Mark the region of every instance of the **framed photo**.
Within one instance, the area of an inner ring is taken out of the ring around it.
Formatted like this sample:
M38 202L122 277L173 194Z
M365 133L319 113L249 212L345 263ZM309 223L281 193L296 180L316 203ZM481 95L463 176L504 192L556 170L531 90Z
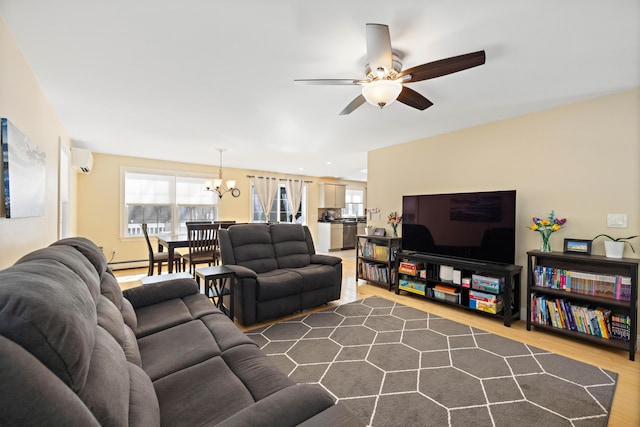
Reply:
M374 232L374 235L377 236L385 236L386 234L386 230L383 228L376 228Z
M591 254L592 242L591 240L578 239L574 239L564 238L564 253L571 253L589 255Z

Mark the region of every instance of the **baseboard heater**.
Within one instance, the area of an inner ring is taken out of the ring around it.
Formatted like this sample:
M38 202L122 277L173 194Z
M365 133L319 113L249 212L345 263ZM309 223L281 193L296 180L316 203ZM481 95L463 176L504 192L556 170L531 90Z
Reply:
M129 260L113 262L108 263L109 267L113 270L120 270L138 268L143 268L148 267L148 259L143 259L141 260Z

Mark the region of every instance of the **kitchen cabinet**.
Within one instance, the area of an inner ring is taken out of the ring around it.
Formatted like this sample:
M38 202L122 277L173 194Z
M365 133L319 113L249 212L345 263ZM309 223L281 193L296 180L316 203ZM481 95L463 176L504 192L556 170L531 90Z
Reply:
M318 208L345 208L346 185L338 184L333 184L323 183L319 185L319 199Z
M327 252L337 250L341 250L343 245L343 223L318 223L318 236L316 244L316 248L318 252Z

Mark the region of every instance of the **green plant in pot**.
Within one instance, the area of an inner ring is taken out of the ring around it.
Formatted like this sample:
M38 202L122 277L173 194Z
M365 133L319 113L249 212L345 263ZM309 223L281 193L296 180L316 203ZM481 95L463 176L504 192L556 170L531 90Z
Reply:
M625 243L629 245L633 252L635 253L635 249L629 241L630 240L638 237L637 235L628 237L615 238L606 234L599 234L592 239L593 242L599 237L604 237L610 239L604 242L605 246L605 251L606 257L613 258L622 258L624 250Z

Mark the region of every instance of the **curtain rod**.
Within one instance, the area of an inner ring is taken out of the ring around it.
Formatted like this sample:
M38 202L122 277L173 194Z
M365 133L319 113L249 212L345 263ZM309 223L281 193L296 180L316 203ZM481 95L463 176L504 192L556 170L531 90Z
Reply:
M277 179L281 181L285 181L289 179L287 178L283 178L269 177L255 176L251 175L247 175L247 178L260 178L273 179ZM313 181L304 180L304 183L313 183ZM301 181L301 179L293 179L293 181Z

